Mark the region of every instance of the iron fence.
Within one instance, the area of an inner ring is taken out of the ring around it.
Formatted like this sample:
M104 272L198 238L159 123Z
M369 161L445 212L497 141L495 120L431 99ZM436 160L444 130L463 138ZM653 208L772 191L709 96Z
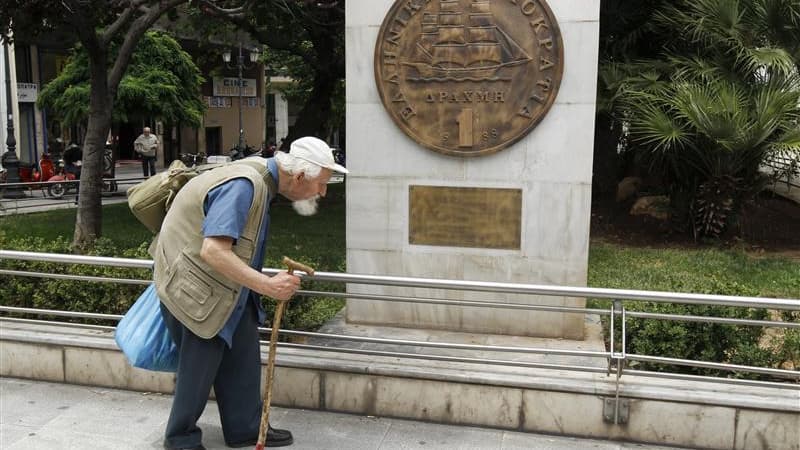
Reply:
M800 159L777 155L770 158L764 162L764 166L768 167L771 169L774 179L774 184L777 185L778 183L785 184L787 189L800 188Z
M0 183L0 215L32 211L60 206L65 207L73 206L77 200L79 180L63 180L58 181L23 182L13 183ZM102 178L102 194L113 195L117 193L124 194L127 188L145 179L142 177L130 177L126 178ZM57 193L53 193L55 187L59 187ZM6 195L12 191L18 195Z

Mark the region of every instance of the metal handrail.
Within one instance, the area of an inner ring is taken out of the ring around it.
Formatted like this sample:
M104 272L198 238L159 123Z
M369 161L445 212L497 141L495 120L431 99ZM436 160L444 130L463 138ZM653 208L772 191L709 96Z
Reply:
M284 333L289 336L300 336L327 339L332 339L370 343L400 345L406 345L420 347L453 349L458 350L466 350L508 352L528 353L539 354L550 354L566 356L581 356L607 358L608 352L568 350L527 347L482 345L408 340L342 335L314 332L287 330L279 330L279 332ZM272 330L265 328L264 331Z
M509 303L463 300L456 300L436 298L412 297L321 291L297 290L296 295L306 297L323 296L342 298L387 301L385 302L414 303L453 306L480 307L503 309L508 309L586 314L593 314L607 316L611 314L608 310L603 309ZM779 328L800 328L800 323L763 320L752 320L744 319L642 312L630 311L626 313L631 317L673 321L714 323L745 326L759 326ZM149 285L152 280L119 278L64 274L58 274L0 269L0 275L19 276L79 281L102 282L136 285Z
M602 309L582 308L576 307L554 306L524 304L495 302L472 300L458 300L438 298L395 296L375 294L363 294L348 292L341 292L319 291L297 290L296 296L318 297L325 296L337 298L373 300L391 302L432 304L454 306L481 307L501 309L508 309L573 313L585 314L586 313L602 315L608 315L609 311Z
M103 282L123 284L144 285L150 284L153 281L137 279L116 278L80 275L45 273L0 269L0 275L19 276L38 278L44 278L79 281Z
M65 179L63 180L56 180L52 181L48 180L43 181L29 182L4 183L0 184L0 188L35 188L51 186L55 184L76 184L81 181L76 179L69 180Z
M2 317L0 320L9 322L39 325L43 324L47 324L72 328L76 328L107 331L113 332L117 328L114 326L98 325L78 323L52 321L37 319L29 319L10 317Z
M601 298L624 301L647 301L665 303L695 304L788 310L800 310L800 299L768 299L764 298L651 291L545 285L476 281L467 281L425 278L369 275L326 272L317 272L312 276L297 272L309 280L359 284L470 291L519 294ZM101 257L47 253L40 253L0 250L0 259L12 259L79 264L140 268L152 268L153 260ZM264 269L263 272L272 275L278 273L282 269Z
M122 315L69 311L31 308L4 306L0 304L0 312L46 316L66 317L70 318L93 319L109 320L118 321L122 319Z
M499 360L483 358L456 357L454 356L425 354L375 350L346 348L294 343L279 343L280 347L308 349L320 351L340 353L356 354L372 356L383 356L396 358L417 359L462 363L468 363L517 367L530 368L540 368L558 370L568 370L599 373L605 373L607 369L598 367L533 362L523 361Z
M622 305L625 300L705 304L800 311L800 299L774 299L613 289L569 287L506 283L465 281L317 272L314 277L300 273L303 277L313 280L345 283L478 291L544 295L613 298L615 305ZM532 353L603 358L615 361L617 376L637 372L625 367L624 361L642 361L741 372L747 372L800 381L800 371L796 371L624 353L624 340L622 352L610 351L604 352L463 344L365 337L301 331L281 330L284 335L380 344L406 345L420 347L460 350ZM298 291L300 295L344 297L381 301L412 302L449 305L521 309L542 309L572 313L593 311L614 317L620 313L624 327L625 316L671 320L704 321L739 325L796 327L800 324L782 322L635 312L627 312L622 306L611 311L565 307L511 304L492 302L455 300L319 291ZM327 351L461 362L602 372L607 370L602 368L436 355L333 347L302 344L284 344L300 348L313 348ZM146 269L152 268L152 261L147 260L0 250L0 259L10 259ZM114 315L0 306L0 312L76 318L119 320L122 316ZM0 274L20 276L45 276L53 278L135 284L148 284L150 280L111 278L61 274L44 274L22 271L0 270ZM275 274L279 269L264 269L264 273ZM718 380L735 381L721 378L709 377ZM683 374L670 374L674 378Z
M0 250L0 259L9 259L44 262L49 262L103 266L149 269L153 267L153 261L149 260L128 258L106 257L79 255L52 253L45 253L5 250Z
M316 332L289 330L278 330L284 336L296 336L357 342L381 344L402 345L431 348L441 348L457 350L466 350L548 354L566 356L581 356L603 358L610 358L612 352L581 351L526 347L481 345L394 339L344 335ZM734 371L744 371L800 380L800 372L780 369L775 369L680 359L638 355L627 353L626 359L634 361L646 361L669 364ZM118 315L29 308L0 306L0 312L74 318L84 318L119 321L123 316ZM271 328L259 328L260 332L271 333ZM459 362L475 362L472 358ZM381 352L381 354L395 354L395 352Z

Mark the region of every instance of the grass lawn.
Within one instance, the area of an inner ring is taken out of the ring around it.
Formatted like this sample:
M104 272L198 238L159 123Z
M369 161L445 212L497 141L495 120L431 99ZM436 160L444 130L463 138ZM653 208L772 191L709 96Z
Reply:
M800 261L779 257L754 257L740 250L710 248L696 249L677 248L673 249L628 247L603 242L593 241L590 247L588 283L592 287L649 290L788 298L800 298Z
M321 200L319 214L309 217L302 217L296 214L289 203L281 198L271 205L271 225L266 262L268 267L278 267L284 255L310 264L320 271L344 271L345 251L345 209L343 184L330 185L328 196ZM63 209L44 212L0 217L0 229L8 240L30 237L40 237L46 240L54 240L60 236L71 240L74 233L76 209ZM149 243L153 236L131 213L127 204L114 204L103 207L102 235L113 242L117 248L134 248L145 242Z
M590 246L588 284L594 287L620 288L703 293L722 293L768 297L800 298L800 261L777 257L753 257L740 250L710 248L696 249L678 248L674 249L629 247L594 240ZM345 184L332 184L328 196L321 201L319 213L311 217L301 217L294 212L288 202L278 200L271 207L271 228L265 265L278 268L283 255L308 263L321 271L345 271L346 250L345 235ZM0 228L8 241L33 235L48 240L61 236L71 239L74 229L75 209L0 217ZM150 240L152 236L130 213L126 204L104 206L103 223L103 236L113 241L117 248L132 248Z
M71 240L73 236L76 217L76 208L70 209L61 209L44 212L22 214L0 217L0 228L9 240L27 237L40 237L46 240L53 240L60 236ZM134 218L126 204L116 204L103 207L103 216L102 231L104 236L109 238L120 248L126 248L135 247L151 238L152 234Z

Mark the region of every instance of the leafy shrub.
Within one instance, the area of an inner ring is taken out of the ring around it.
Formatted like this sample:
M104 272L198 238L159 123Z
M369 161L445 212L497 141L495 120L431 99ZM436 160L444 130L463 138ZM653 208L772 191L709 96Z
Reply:
M783 339L773 339L767 346L762 343L765 327L720 324L704 321L692 322L626 317L627 352L634 354L762 367L777 367L784 361L796 359L800 350L793 330L787 331ZM769 320L769 310L708 305L696 305L635 301L625 303L626 310L652 313L760 320ZM712 274L705 276L702 285L677 273L662 275L661 282L668 281L670 291L756 297L759 291L733 280L721 279ZM632 368L643 370L717 376L728 376L752 378L766 378L757 374L735 373L714 369L646 362L632 361L628 364ZM592 307L610 308L610 301L593 299L588 303ZM617 320L615 333L621 333L621 324ZM603 317L604 329L608 329L608 317ZM795 350L791 350L793 345L797 346Z
M345 299L325 296L320 297L302 296L296 296L287 304L281 324L282 329L313 331L317 329L330 319L345 306ZM336 272L346 272L344 260L333 255L329 252L313 249L309 249L314 256L299 256L295 258L297 261L315 268L323 267ZM316 281L304 281L301 289L317 291L334 292L344 292L344 284L339 283ZM283 268L282 257L273 252L268 252L264 267ZM270 322L264 325L269 327L275 310L275 301L263 296L262 301ZM334 263L335 259L339 263Z
M0 303L7 306L123 315L146 288L142 285L129 285L110 282L93 282L1 275L0 280ZM344 305L344 300L330 297L297 297L289 303L281 326L285 329L312 330L316 329L336 314ZM43 262L3 260L4 269L43 273L64 274L149 280L153 278L150 269L136 269ZM34 252L69 254L71 242L63 236L49 241L41 238L28 238L8 239L0 231L0 248ZM89 255L143 259L150 259L147 249L149 243L145 242L133 249L119 249L110 239L100 238ZM314 282L313 290L343 290L342 285L332 283ZM261 298L270 319L274 310L274 301L267 298ZM308 264L315 265L315 258L297 258ZM271 267L281 267L277 261L268 260L267 265ZM76 320L85 323L101 323L97 320Z
M762 327L741 326L704 322L686 322L632 318L627 323L626 335L629 345L628 351L635 354L659 356L663 357L768 367L776 365L774 355L768 350L758 346L763 331ZM637 302L628 306L631 310L670 314L761 320L768 318L767 310L698 305L660 304ZM638 369L720 376L729 372L712 369L670 365L633 361L630 366Z
M93 282L74 280L66 280L3 275L0 284L0 297L3 305L20 307L115 314L123 314L145 288L141 285L132 285L109 282ZM29 261L5 260L3 264L6 269L51 274L63 274L149 280L151 276L150 270ZM45 240L41 238L28 238L9 240L0 233L0 248L25 251L69 254L71 242L65 238L59 237L53 240ZM128 258L148 258L145 244L133 249L117 249L111 241L101 238L89 256L116 256Z

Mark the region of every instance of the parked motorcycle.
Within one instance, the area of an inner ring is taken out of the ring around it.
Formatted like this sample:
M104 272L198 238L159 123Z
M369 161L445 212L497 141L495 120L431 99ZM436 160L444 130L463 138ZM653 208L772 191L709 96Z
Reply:
M57 162L55 175L48 179L48 183L54 183L52 184L48 184L48 194L55 198L61 198L66 194L72 192L77 192L78 188L78 184L74 181L80 179L80 167L74 164L67 165L63 157Z
M205 153L201 152L195 154L191 153L181 153L180 156L181 161L188 167L195 167L206 163L207 157Z
M247 157L252 156L260 151L246 144L243 148L239 148L237 144L237 146L232 147L229 153L231 160L236 160L243 159Z
M48 186L48 194L56 198L60 198L64 195L72 192L77 193L78 189L78 182L69 183L64 181L74 181L80 179L82 163L82 149L77 143L71 143L65 150L62 157L58 161L56 165L55 175L46 181L58 183ZM112 148L111 144L107 142L104 150L103 161L103 171L102 176L103 180L102 189L103 192L116 192L118 188L117 182L113 180L114 176L114 165Z

